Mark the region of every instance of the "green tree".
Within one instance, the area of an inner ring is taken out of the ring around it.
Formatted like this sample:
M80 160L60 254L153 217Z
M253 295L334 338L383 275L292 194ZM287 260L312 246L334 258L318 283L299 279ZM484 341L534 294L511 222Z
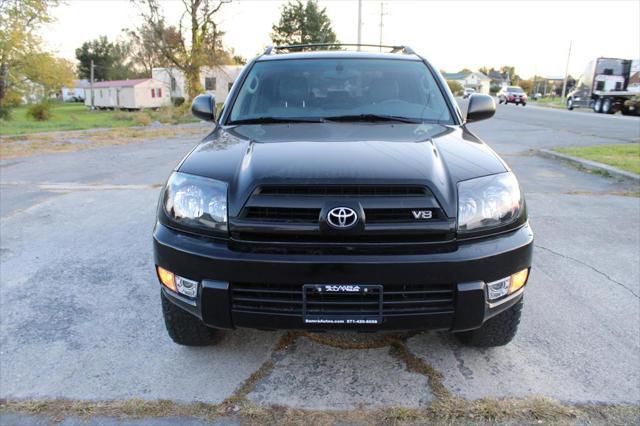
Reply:
M124 30L129 42L130 52L129 50L131 64L148 76L150 76L153 67L166 67L170 65L157 46L157 41L153 28L146 24L144 24L134 30L128 29Z
M84 43L76 51L76 57L79 61L78 68L78 77L89 79L90 75L91 60L94 64L94 79L98 81L127 79L140 77L144 73L138 72L130 59L132 52L132 46L130 42L122 40L111 43L105 35L98 38Z
M0 0L0 108L6 108L21 101L22 96L36 86L43 88L42 95L47 96L50 91L56 90L65 84L69 84L73 76L70 72L70 64L57 58L42 49L42 42L38 32L41 26L52 21L51 9L57 5L57 0Z
M288 2L282 9L280 19L278 24L272 26L272 32L271 36L272 42L276 45L286 45L301 44L324 43L333 44L338 43L337 37L331 26L331 22L326 13L326 8L320 9L316 0L308 0L304 5L301 0L296 0Z
M141 14L145 25L152 30L155 41L155 45L169 65L176 67L185 74L188 98L193 98L204 91L200 79L200 69L205 66L215 66L226 63L231 63L230 55L223 47L222 40L223 32L219 30L218 25L215 21L216 15L227 1L223 0L182 0L184 9L177 26L168 24L159 0L133 0L142 7Z
M516 74L515 67L511 66L502 66L499 71L503 76L507 76L509 79L512 85L517 85L520 79L519 75Z
M464 88L463 87L458 81L452 80L447 80L447 86L448 84L450 90L454 95L458 95L461 94Z

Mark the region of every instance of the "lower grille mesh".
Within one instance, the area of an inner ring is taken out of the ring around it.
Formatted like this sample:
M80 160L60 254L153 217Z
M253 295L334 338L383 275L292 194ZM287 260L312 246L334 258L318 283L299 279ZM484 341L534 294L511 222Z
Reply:
M302 284L275 284L233 283L231 295L232 299L232 310L239 312L302 316ZM393 284L384 286L383 293L383 315L393 315L452 312L454 308L454 294L453 285L433 285ZM313 303L307 305L307 312L322 314L362 315L374 312L376 308L375 303L367 300L354 300L354 296L347 296L331 295L330 300L314 299Z

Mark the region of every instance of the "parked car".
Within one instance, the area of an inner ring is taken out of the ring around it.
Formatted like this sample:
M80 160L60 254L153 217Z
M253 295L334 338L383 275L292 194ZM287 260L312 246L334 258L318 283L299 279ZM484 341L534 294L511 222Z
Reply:
M497 94L498 99L500 104L505 103L503 104L513 103L517 105L519 104L525 107L527 100L527 96L523 89L518 86L506 86L500 90Z
M476 93L475 89L471 88L465 88L463 92L463 98L466 99L472 94Z
M286 47L270 48L243 68L218 117L213 94L196 96L191 109L197 118L215 123L212 132L176 166L161 191L153 235L154 258L159 282L164 320L169 336L180 345L205 345L217 342L223 330L233 328L373 331L438 329L451 331L465 344L487 347L507 344L516 334L532 260L533 240L523 193L515 176L503 160L466 126L495 115L495 99L482 93L470 96L466 116L462 116L451 91L437 69L406 46L385 54L337 50L286 53Z

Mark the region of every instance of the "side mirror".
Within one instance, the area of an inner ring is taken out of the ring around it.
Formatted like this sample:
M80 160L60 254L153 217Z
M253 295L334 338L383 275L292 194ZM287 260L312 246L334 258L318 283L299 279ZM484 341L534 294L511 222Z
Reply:
M214 122L216 117L216 105L215 96L208 94L204 94L196 97L192 102L191 111L194 116L202 120Z
M492 96L481 94L472 94L469 98L467 111L466 122L474 122L490 118L495 114L496 108L495 102Z

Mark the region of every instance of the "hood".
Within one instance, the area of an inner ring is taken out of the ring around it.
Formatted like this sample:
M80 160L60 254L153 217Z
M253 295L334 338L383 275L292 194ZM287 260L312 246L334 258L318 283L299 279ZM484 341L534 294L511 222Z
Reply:
M222 180L229 183L229 214L236 216L253 190L263 184L392 184L423 185L429 187L449 216L456 215L456 185L458 181L505 171L505 166L491 149L464 128L432 124L348 123L296 123L289 124L248 125L218 128L190 153L178 167L181 172Z

